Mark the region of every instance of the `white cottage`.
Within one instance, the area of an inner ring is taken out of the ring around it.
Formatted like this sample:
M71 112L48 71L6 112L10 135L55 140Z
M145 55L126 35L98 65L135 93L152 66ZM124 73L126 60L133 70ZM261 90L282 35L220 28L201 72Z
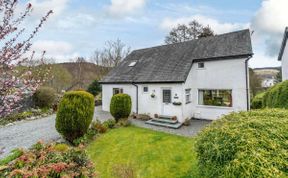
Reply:
M283 80L288 80L288 47L287 43L288 35L288 27L286 27L284 34L284 36L281 47L279 55L278 60L281 61L282 65L282 80L285 81Z
M102 98L104 111L109 111L111 97L116 94L121 93L125 93L131 96L132 100L132 112L142 114L148 114L153 118L155 114L167 116L167 118L173 116L177 116L177 121L181 123L188 119L192 118L214 120L225 114L235 111L244 111L249 110L249 94L248 61L253 55L249 30L239 31L175 44L153 47L134 51L128 56L101 81L103 89Z

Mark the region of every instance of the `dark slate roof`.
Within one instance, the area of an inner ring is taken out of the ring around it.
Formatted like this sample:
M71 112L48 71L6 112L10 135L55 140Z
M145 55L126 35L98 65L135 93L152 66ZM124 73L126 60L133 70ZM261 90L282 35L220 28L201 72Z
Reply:
M286 27L284 34L284 35L281 47L280 52L278 58L279 61L281 61L283 56L284 50L286 46L288 37L288 27Z
M210 60L215 60L225 58L233 58L241 56L245 57L253 55L249 29L235 32L219 35L212 37L203 38L175 44L159 46L145 49L135 50L122 61L120 65L110 71L107 76L106 75L100 83L174 83L172 82L179 83L185 82L191 68L193 61ZM134 61L138 63L133 67L129 67L129 64Z

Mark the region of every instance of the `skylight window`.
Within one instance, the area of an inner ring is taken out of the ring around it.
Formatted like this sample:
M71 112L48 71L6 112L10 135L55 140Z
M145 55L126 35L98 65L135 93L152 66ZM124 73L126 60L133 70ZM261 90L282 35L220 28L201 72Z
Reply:
M135 60L133 63L132 61L129 65L129 67L134 67L135 66L137 62Z

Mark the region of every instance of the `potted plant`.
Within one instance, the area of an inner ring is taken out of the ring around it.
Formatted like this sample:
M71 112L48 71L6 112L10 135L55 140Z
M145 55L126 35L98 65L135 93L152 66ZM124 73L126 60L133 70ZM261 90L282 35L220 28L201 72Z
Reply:
M174 102L171 104L179 106L183 104L180 102Z

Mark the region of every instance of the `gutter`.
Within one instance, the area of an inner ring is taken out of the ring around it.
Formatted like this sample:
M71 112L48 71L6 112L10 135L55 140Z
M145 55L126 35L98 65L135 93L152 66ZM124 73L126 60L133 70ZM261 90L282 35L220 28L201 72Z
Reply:
M249 83L249 73L248 66L248 62L252 57L252 55L250 56L246 59L245 60L245 68L246 84L246 93L247 107L247 111L251 110L250 109L250 98Z
M131 84L136 87L136 114L138 114L138 85L134 83Z

